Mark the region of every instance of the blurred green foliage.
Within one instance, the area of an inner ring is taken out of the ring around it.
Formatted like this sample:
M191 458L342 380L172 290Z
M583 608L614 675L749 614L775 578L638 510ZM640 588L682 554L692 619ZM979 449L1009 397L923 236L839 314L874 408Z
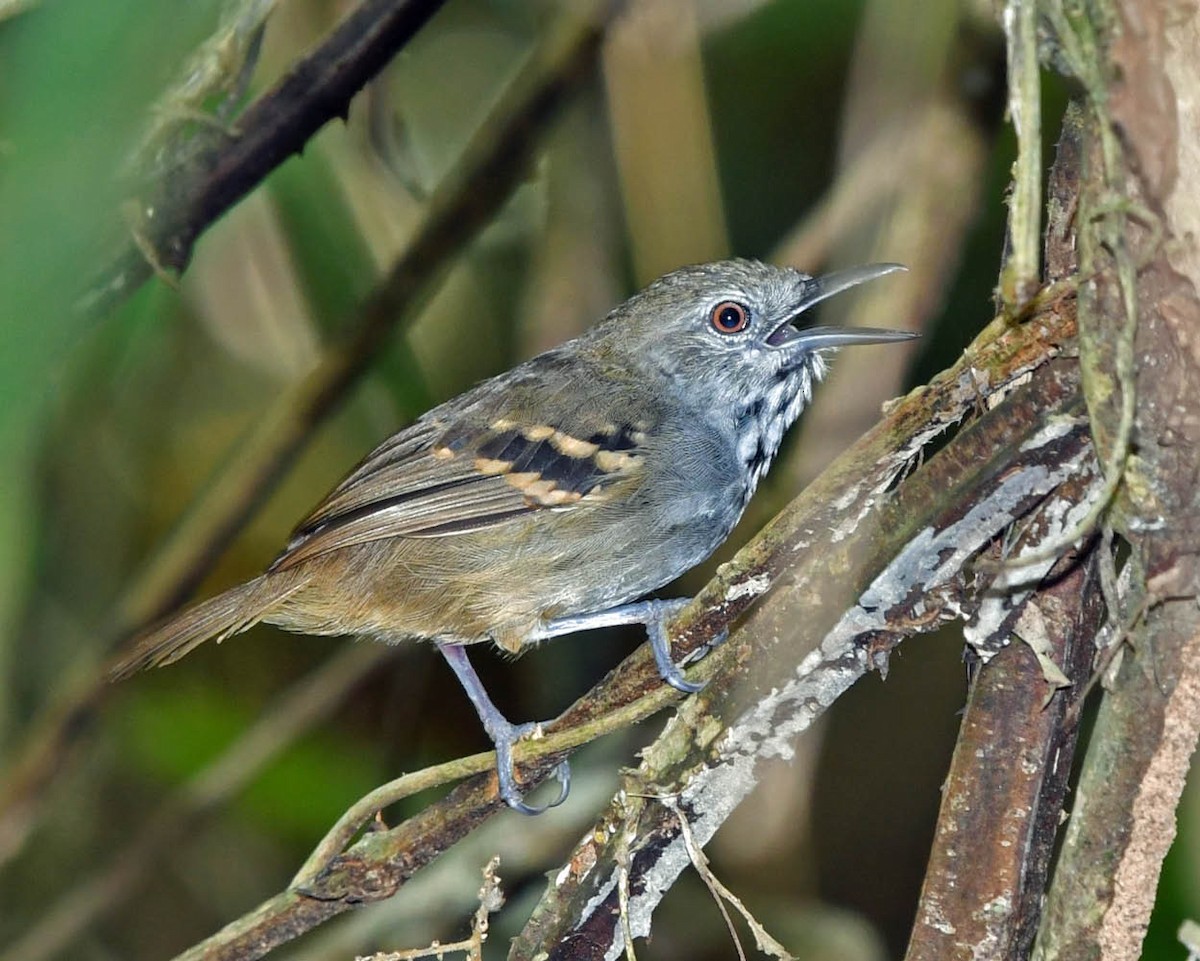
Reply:
M349 750L345 737L336 731L316 733L296 743L263 768L247 791L237 798L232 810L252 823L253 828L302 847L322 835L346 807L346 798L367 793L386 776L376 747L359 741ZM116 714L115 732L121 744L124 762L161 785L179 785L220 756L255 720L255 714L220 689L194 680L190 683L144 688L131 694Z

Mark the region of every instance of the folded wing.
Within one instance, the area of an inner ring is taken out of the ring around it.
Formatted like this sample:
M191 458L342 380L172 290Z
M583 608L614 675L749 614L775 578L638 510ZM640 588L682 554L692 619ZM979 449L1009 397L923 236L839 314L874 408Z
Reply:
M570 432L553 425L499 418L483 425L449 427L435 418L423 420L381 445L302 523L271 570L283 570L330 551L388 538L454 536L509 522L540 511L586 510L604 502L616 485L637 484L640 479L644 434L633 426L605 423L573 424Z

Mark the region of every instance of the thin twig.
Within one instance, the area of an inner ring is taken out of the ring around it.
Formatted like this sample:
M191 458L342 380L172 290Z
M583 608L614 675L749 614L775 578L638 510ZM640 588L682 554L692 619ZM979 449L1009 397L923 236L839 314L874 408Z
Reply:
M693 867L709 891L723 919L735 948L739 961L746 961L746 955L735 927L725 905L722 890L711 871L706 857L693 836L690 825L673 797L661 797L660 802L673 812L677 819L684 844Z
M495 754L488 752L430 767L395 779L375 789L356 802L342 815L317 846L292 880L291 887L303 890L318 878L343 851L360 829L378 813L390 806L421 791L472 775L494 770ZM520 741L515 750L517 764L557 757L599 737L630 726L657 713L678 697L669 686L656 685L646 693L627 703L598 715L591 720L560 729L559 721L549 722L542 737ZM702 677L706 669L702 665L697 672Z
M1004 23L1008 52L1008 113L1017 137L1018 146L1009 201L1008 256L1000 276L1000 294L1006 314L1014 315L1021 312L1026 302L1038 290L1041 211L1041 164L1040 69L1037 45L1037 21L1039 4L1034 0L1008 0L1004 9Z
M693 866L709 890L718 906L733 940L740 959L745 960L745 953L724 903L726 902L735 908L754 934L759 951L782 961L797 961L781 943L770 935L739 898L722 883L712 870L709 861L695 838L690 824L674 797L659 798L677 817L682 837Z
M1077 724L1086 699L1098 683L1104 679L1118 654L1122 652L1124 646L1132 637L1139 624L1153 606L1163 600L1147 594L1130 614L1118 627L1106 646L1098 653L1091 673L1079 697L1072 705L1064 720L1064 726L1069 728Z

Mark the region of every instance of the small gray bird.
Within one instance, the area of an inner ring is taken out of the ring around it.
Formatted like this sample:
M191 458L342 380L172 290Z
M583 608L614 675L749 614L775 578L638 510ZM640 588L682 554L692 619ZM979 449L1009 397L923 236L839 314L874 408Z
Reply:
M512 746L535 725L512 725L494 706L467 658L465 645L490 639L511 654L551 637L601 626L644 624L663 680L685 693L699 690L672 661L665 625L686 600L638 600L707 558L726 539L827 367L823 351L847 345L904 341L916 335L903 331L805 326L814 304L849 288L905 268L895 264L867 265L820 278L753 261L735 260L676 269L631 298L584 335L501 374L440 405L375 449L296 530L289 545L263 575L185 610L149 630L113 672L116 677L175 661L209 638L223 639L261 621L310 634L365 635L390 644L409 638L432 639L454 671L496 747L500 796L523 814L544 810L525 803L513 770ZM566 762L558 770L561 804L570 786Z

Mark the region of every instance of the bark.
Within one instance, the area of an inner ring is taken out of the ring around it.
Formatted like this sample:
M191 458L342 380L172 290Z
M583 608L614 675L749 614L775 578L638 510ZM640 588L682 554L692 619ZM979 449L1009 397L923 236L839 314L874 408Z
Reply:
M1085 387L1099 444L1117 453L1124 471L1115 522L1131 548L1131 592L1120 606L1118 622L1132 626L1132 643L1102 704L1080 781L1036 954L1042 958L1134 958L1139 956L1163 859L1175 834L1175 810L1200 729L1200 611L1195 603L1200 545L1200 493L1195 452L1200 441L1200 258L1195 242L1200 233L1200 162L1196 138L1200 72L1194 4L1121 1L1100 5L1087 22L1072 21L1066 41L1083 54L1077 70L1088 92L1082 204L1091 214L1080 219L1080 259L1093 278L1081 290L1080 309ZM1120 450L1124 404L1131 409L1128 450Z

